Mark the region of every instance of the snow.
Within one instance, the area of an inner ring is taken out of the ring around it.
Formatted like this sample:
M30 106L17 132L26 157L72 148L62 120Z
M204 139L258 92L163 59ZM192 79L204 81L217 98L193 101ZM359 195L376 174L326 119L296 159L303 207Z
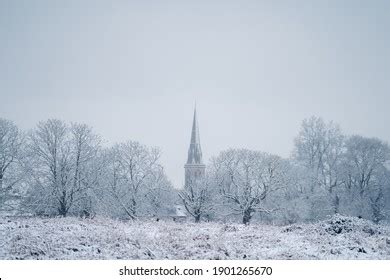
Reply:
M336 215L328 220L312 224L296 224L289 226L276 226L257 224L246 226L239 224L205 223L178 223L167 221L120 221L104 218L85 219L72 217L64 218L32 218L0 217L0 259L390 259L390 225L376 225L366 220Z

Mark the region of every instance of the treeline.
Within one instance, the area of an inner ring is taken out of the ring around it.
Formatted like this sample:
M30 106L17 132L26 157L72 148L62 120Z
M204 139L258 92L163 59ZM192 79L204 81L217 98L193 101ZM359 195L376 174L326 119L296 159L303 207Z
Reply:
M58 120L48 120L40 123L30 132L22 132L11 121L0 119L0 212L49 216L63 216L72 215L92 217L98 214L113 217L136 219L140 217L160 217L174 215L175 204L183 204L188 213L196 222L204 220L238 220L246 224L259 219L263 222L287 224L302 221L313 221L337 213L370 219L377 223L390 217L390 173L388 167L390 152L388 144L378 139L359 136L345 136L337 124L324 122L321 118L313 117L303 121L295 142L294 149L289 159L262 152L243 149L229 149L212 158L208 164L205 178L194 182L180 190L175 190L169 181L159 160L161 151L133 141L117 144L110 147L103 147L101 138L87 125L74 123L68 124Z
M1 119L0 124L0 169L1 209L9 212L47 216L61 216L74 215L90 217L99 214L115 217L132 217L157 215L170 209L175 193L159 162L160 150L146 147L137 142L130 141L107 148L102 147L100 137L93 132L92 128L84 124L67 124L59 120L52 119L39 123L36 128L27 133L21 132L12 122Z
M243 149L232 149L222 152L211 160L206 180L195 182L184 191L180 195L189 212L198 220L207 215L226 218L228 214L240 218L243 223L247 224L254 218L269 222L286 224L301 221L315 221L337 213L370 219L377 223L390 217L390 173L388 167L390 152L388 144L376 138L368 138L356 135L344 136L338 125L332 122L326 123L320 118L313 117L303 121L295 143L291 158L285 159L275 155Z

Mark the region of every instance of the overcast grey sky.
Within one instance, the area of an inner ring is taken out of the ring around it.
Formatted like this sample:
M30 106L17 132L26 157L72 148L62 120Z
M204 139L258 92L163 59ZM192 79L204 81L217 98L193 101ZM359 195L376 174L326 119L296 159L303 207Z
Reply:
M314 115L338 122L347 134L360 134L390 140L390 87L389 83L390 63L390 1L123 1L14 1L0 0L0 117L12 120L23 129L33 128L38 121L53 118L87 123L110 144L130 139L162 148L163 154L162 161L171 180L178 186L183 183L184 165L189 144L194 102L197 102L201 141L205 160L229 147L244 147L289 156L302 119Z

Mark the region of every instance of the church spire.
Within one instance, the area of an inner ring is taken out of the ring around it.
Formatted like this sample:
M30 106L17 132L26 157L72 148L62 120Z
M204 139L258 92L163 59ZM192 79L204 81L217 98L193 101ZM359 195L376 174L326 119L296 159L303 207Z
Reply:
M202 153L201 149L199 131L197 119L196 105L195 105L192 128L190 146L188 151L188 155L187 164L202 164Z
M192 130L191 137L191 144L199 144L200 146L199 130L197 121L196 110L196 104L195 106L193 120Z

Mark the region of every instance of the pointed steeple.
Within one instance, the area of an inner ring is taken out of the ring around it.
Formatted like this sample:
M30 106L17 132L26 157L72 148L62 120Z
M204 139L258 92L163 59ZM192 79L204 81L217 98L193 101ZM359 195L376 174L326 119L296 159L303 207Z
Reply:
M192 130L191 137L191 143L197 144L198 142L200 145L199 130L197 121L196 110L196 104L195 106L193 120Z
M195 105L192 128L190 146L188 151L188 155L187 164L203 164L202 161L202 153L201 149L199 131L197 119L196 109L196 105Z

